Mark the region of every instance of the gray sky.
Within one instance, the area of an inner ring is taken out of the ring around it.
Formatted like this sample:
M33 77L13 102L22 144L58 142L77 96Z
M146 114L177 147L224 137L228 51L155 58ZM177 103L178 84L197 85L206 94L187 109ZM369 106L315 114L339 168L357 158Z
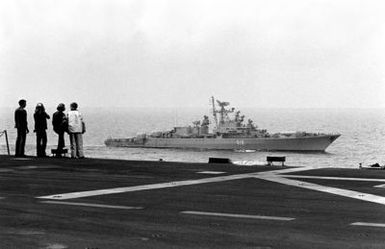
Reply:
M0 107L16 106L19 98L26 98L32 107L39 101L55 107L60 102L69 103L76 100L80 106L103 106L107 107L154 106L179 107L207 106L209 97L214 96L238 106L265 107L385 107L385 1L329 0L231 0L141 0L137 1L95 0L1 0L0 5Z

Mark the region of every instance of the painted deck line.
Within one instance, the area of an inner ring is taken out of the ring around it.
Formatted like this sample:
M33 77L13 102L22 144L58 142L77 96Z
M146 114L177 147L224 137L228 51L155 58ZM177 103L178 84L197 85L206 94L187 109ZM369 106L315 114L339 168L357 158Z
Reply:
M275 170L267 171L253 173L251 174L258 175L273 175L289 173L295 172L306 171L314 169L319 169L319 167L298 167L294 168L288 168Z
M66 193L44 196L37 197L35 198L45 199L62 200L80 198L92 196L97 196L102 195L123 193L130 192L149 190L168 188L175 187L194 185L200 184L221 182L240 179L251 178L259 175L268 177L270 176L275 177L276 174L283 173L288 173L302 171L306 170L313 169L313 167L302 167L298 168L292 168L277 170L270 171L241 174L208 178L199 179L195 180L187 180L181 181L152 184L135 186L115 188L95 190L74 192Z
M194 215L209 216L224 217L233 218L237 218L256 219L273 220L284 221L290 221L295 219L296 218L286 217L269 216L253 215L238 214L222 213L210 212L190 211L182 211L179 213L186 214Z
M353 222L355 223L351 223L350 225L357 226L363 226L378 227L384 227L385 229L385 223L374 223L358 222Z
M128 206L110 205L97 204L89 203L82 203L72 202L54 201L41 201L41 203L52 204L68 205L77 206L93 207L100 208L120 209L133 210L133 209L137 210L139 209L143 209L143 207L134 207Z
M381 185L376 185L373 187L380 188L384 188L385 186L385 184L379 184Z
M0 173L13 172L15 171L12 169L0 169Z
M302 188L322 192L328 193L332 194L351 198L369 202L376 203L383 205L385 205L385 197L360 192L356 191L343 189L332 187L324 186L316 184L295 180L284 178L280 176L254 176L257 178L269 181L283 184Z
M41 169L45 169L60 168L59 166L49 165L36 166L34 165L30 165L28 166L21 166L10 168L4 168L0 169L0 173L5 172L15 172L15 170L28 170Z
M39 167L38 166L30 165L28 166L24 166L14 167L17 169L25 170L34 169L38 169Z
M293 175L282 175L282 177L288 178L292 178L309 179L316 179L333 180L337 180L356 181L361 181L378 182L385 182L385 179L373 178L363 178L345 177L336 177L318 176L311 176ZM383 185L385 185L384 183ZM378 186L380 186L379 184Z
M32 160L32 158L28 158L18 157L14 157L16 158L11 158L11 160L20 161L28 161Z
M254 174L246 173L248 174L241 174L235 175L206 178L194 180L187 180L181 181L152 184L135 186L105 189L88 191L75 192L67 193L36 197L42 199L47 199L62 200L79 198L93 196L122 193L149 190L168 188L193 185L209 183L213 183L234 180L241 179L250 178L254 177Z
M213 175L218 174L223 174L227 172L213 171L199 171L201 172L197 172L195 173L204 174L215 174Z

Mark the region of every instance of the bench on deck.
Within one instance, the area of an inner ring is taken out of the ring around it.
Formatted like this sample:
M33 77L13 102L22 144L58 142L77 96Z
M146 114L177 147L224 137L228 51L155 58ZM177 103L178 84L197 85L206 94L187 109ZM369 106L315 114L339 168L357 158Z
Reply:
M286 162L286 157L284 156L267 156L266 160L269 166L272 166L273 164L273 162L281 162L283 167L284 165L285 160Z
M209 160L208 164L209 163L219 163L230 164L232 163L230 159L228 158L216 158L210 157Z
M51 152L54 157L65 157L68 152L68 149L62 149L61 152L57 152L59 151L56 149L51 149Z

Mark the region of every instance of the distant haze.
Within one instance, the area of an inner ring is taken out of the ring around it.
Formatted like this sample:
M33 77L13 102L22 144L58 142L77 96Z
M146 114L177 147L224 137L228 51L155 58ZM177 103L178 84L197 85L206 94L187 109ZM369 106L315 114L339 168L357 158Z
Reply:
M74 100L82 107L201 107L207 106L211 95L239 106L271 108L276 107L342 108L347 107L385 107L385 1L329 0L231 0L140 0L136 1L120 0L2 0L0 6L0 107L15 107L19 98L27 99L30 107L39 102L54 107L61 102L68 104Z

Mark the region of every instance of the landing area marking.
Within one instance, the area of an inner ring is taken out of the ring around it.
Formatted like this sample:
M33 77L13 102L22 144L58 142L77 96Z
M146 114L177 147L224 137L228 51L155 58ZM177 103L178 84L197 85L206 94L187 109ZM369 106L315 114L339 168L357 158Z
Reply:
M337 195L361 200L380 204L385 205L385 197L375 195L356 191L332 187L311 183L295 180L285 178L280 176L272 177L256 176L256 178L283 184L317 191L324 192Z
M376 182L385 182L385 179L366 178L361 178L343 177L337 177L319 176L312 176L294 175L282 175L282 177L287 178L292 178L311 179L316 179L329 180L333 180L352 181L359 181ZM377 185L380 186L382 185ZM384 183L383 185L385 185Z
M115 209L136 210L143 209L143 207L136 207L126 206L108 205L99 204L87 203L67 202L59 201L41 201L41 203L54 204L64 205L81 206L89 207L106 208Z
M215 171L201 171L196 173L203 174L214 174L212 175L223 174L227 172Z
M162 183L143 185L136 186L115 188L96 190L76 192L66 193L46 196L36 197L42 199L52 199L59 200L72 199L93 196L122 193L139 191L148 190L168 188L183 186L187 186L207 183L211 183L220 182L239 179L250 178L254 176L248 173L244 174L235 175L206 178L195 180L190 180Z
M355 226L362 226L377 227L384 227L385 229L385 224L383 223L375 223L359 222L353 222L355 223L351 223L350 225Z
M191 211L182 211L181 214L197 215L206 216L226 217L229 218L237 218L256 219L272 220L285 221L290 221L295 219L296 218L286 217L269 216L253 215L237 214L223 213L211 212Z
M162 183L143 185L136 186L115 188L96 190L75 192L59 194L44 196L36 197L42 199L50 199L59 200L72 199L93 196L122 193L139 191L148 190L168 188L174 187L195 185L199 184L210 183L222 182L232 180L251 178L255 177L257 175L264 173L266 173L262 175L275 175L274 172L280 172L287 173L306 170L308 168L294 168L286 169L275 171L270 171L270 174L267 172L249 173L233 175L206 178L194 180L188 180Z
M282 174L314 169L317 167L303 167L299 168L293 168L253 173L249 173L215 177L192 180L188 180L162 183L125 187L105 189L67 193L36 197L41 199L62 200L79 198L93 196L122 193L139 191L159 189L184 186L188 186L209 183L213 183L250 178L254 178L297 187L346 197L379 204L385 205L385 197L361 192L326 186L290 179L289 178L321 179L359 181L374 181L385 182L385 179L357 178L332 177L314 176L279 175Z

